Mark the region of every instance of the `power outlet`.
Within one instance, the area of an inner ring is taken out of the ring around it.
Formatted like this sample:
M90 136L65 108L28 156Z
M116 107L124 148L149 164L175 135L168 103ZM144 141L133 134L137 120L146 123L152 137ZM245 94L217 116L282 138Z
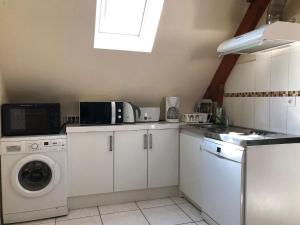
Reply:
M79 116L71 115L66 115L68 116L64 116L63 119L63 123L72 124L79 124Z

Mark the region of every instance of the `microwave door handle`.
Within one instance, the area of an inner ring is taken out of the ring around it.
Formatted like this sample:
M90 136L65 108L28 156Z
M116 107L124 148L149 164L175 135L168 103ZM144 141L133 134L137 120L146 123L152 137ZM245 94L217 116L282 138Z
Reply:
M116 122L116 103L115 102L111 102L111 124L115 124Z

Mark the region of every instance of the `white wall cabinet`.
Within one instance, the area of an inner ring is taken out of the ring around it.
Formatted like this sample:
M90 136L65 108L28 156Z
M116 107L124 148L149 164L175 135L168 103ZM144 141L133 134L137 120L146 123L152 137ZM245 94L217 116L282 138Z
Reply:
M113 153L111 144L112 142L113 132L90 132L86 133L72 133L68 134L68 146L69 150L68 152L69 196L78 196L96 194L113 192Z
M179 161L179 133L178 129L168 129L164 130L148 130L148 138L149 142L148 147L148 188L152 188L178 185Z
M203 151L201 150L201 146L204 136L205 135L197 135L189 133L181 133L180 136L180 190L187 196L194 201L199 205L203 205L203 200L205 197L202 180L204 180L203 173Z
M255 123L254 121L254 126L256 129L265 130L270 130L270 97L255 97L254 109L255 111L254 115Z
M291 107L295 107L296 105L296 97L274 97L270 98L270 130L274 132L278 132L287 133L287 124L288 108Z
M289 71L289 54L282 54L284 55L273 56L271 59L271 74L270 85L271 91L286 91L288 90L289 82L289 75L288 77Z
M147 130L140 130L138 131L123 131L115 132L114 139L114 191L123 191L143 189L147 189Z

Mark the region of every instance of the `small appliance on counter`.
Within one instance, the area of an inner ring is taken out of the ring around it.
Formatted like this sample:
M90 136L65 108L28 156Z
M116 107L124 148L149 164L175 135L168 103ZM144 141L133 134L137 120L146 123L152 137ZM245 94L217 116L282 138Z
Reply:
M137 122L158 122L160 118L160 108L158 107L140 107L140 109L141 113L139 117L137 117Z
M197 103L196 106L196 111L197 113L206 114L207 116L207 121L205 122L211 122L212 117L214 112L214 104L212 100L210 99L203 99Z
M136 123L136 118L140 116L140 109L136 106L131 103L119 101L120 102L110 101L104 102L80 102L80 125L84 125L119 124L130 123Z
M220 106L216 106L214 112L214 117L213 115L214 123L218 125L223 125L227 127L229 126L229 120L227 116L224 108Z
M179 112L180 105L180 101L179 97L166 97L165 100L165 120L168 122L173 122L178 123L180 119L180 110Z
M210 99L203 99L197 103L196 107L196 111L200 113L204 113L211 114L213 113L214 105L213 101Z
M49 134L59 134L61 125L60 122L60 104L56 103L31 103L27 104L21 103L23 104L3 104L1 109L2 131L2 136L15 136L26 135Z
M207 123L208 121L208 114L206 113L191 113L187 114L182 114L182 119L181 117L182 122L189 123Z

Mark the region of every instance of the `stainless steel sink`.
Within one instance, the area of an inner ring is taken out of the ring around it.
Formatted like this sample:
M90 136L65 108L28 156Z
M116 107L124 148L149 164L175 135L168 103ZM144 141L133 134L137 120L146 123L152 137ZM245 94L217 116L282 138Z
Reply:
M213 128L226 128L224 126L215 124L195 124L194 126L202 128L210 129Z

